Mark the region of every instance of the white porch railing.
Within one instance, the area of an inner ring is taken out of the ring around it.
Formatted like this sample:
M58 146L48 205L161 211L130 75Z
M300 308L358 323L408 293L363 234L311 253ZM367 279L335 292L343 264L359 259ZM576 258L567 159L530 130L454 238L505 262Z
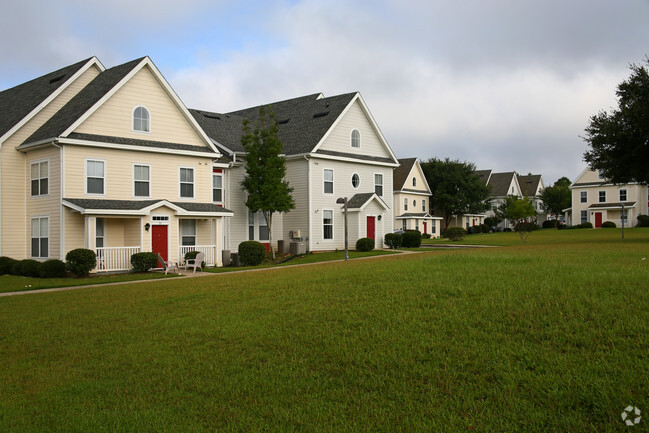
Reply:
M141 251L140 246L129 246L127 247L108 247L96 248L97 264L96 271L99 272L122 271L126 271L132 268L130 261L132 255Z
M206 266L215 266L215 255L216 245L196 245L194 246L180 246L179 248L178 263L184 263L184 258L186 253L192 251L196 251L201 252L205 254L205 262Z

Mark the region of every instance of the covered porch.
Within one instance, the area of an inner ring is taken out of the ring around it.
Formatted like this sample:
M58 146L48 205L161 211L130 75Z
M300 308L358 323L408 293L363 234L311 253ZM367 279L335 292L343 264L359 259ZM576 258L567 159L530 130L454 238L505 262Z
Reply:
M83 245L65 246L69 250L82 247L93 250L97 256L97 266L94 272L106 272L127 271L131 269L131 255L141 252L153 252L172 262L183 264L185 255L188 251L198 251L205 254L205 262L207 266L222 266L222 252L224 239L223 218L234 215L231 211L210 203L175 203L164 200L139 201L106 200L96 199L64 199L64 205L78 215L77 224L83 224Z
M399 227L398 223L396 229L409 230L416 230L423 234L428 234L435 238L440 238L440 233L441 217L434 217L427 213L406 213L396 217L397 222L402 224Z

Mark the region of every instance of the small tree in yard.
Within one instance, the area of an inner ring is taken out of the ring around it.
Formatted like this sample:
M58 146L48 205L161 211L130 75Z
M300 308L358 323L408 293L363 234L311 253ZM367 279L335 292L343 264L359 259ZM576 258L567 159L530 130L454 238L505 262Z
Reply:
M535 216L536 212L531 199L527 198L523 198L521 199L514 196L508 196L503 204L498 208L502 212L515 228L518 233L523 244L524 244L532 228L533 224L529 223L529 219Z
M562 177L551 186L543 189L540 194L541 204L542 209L546 212L557 217L562 213L563 209L570 207L571 203L571 192L569 188L571 182L567 177ZM558 222L557 218L555 221L554 227L556 227Z
M246 205L251 212L261 211L265 219L269 233L270 250L273 260L275 256L272 246L272 217L274 212L286 212L296 207L291 194L292 189L284 179L286 172L285 158L282 154L283 146L278 137L279 126L271 109L261 106L259 118L252 130L249 121L245 119L243 125L243 133L241 141L246 153L245 162L246 175L241 184L248 195Z

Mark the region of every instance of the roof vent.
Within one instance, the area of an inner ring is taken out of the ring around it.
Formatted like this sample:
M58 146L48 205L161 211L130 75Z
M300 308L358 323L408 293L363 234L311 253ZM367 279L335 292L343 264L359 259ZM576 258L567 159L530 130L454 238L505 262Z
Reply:
M50 78L49 84L52 84L62 80L66 75L65 74L58 76L51 79Z
M290 119L281 119L283 120L279 120L278 123L279 124L286 124L288 123Z
M327 116L329 113L329 111L327 111L323 112L317 113L313 115L313 118L317 118Z
M209 114L205 114L204 112L203 116L207 118L221 120L221 117L219 116Z

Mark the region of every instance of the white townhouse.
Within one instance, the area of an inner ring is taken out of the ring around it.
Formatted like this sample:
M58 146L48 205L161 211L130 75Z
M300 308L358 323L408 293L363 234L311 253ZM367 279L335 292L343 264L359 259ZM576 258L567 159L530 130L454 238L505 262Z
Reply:
M417 158L399 159L399 167L395 168L393 172L394 200L394 229L409 230L416 230L435 238L440 237L441 217L430 215L430 204L431 190Z

